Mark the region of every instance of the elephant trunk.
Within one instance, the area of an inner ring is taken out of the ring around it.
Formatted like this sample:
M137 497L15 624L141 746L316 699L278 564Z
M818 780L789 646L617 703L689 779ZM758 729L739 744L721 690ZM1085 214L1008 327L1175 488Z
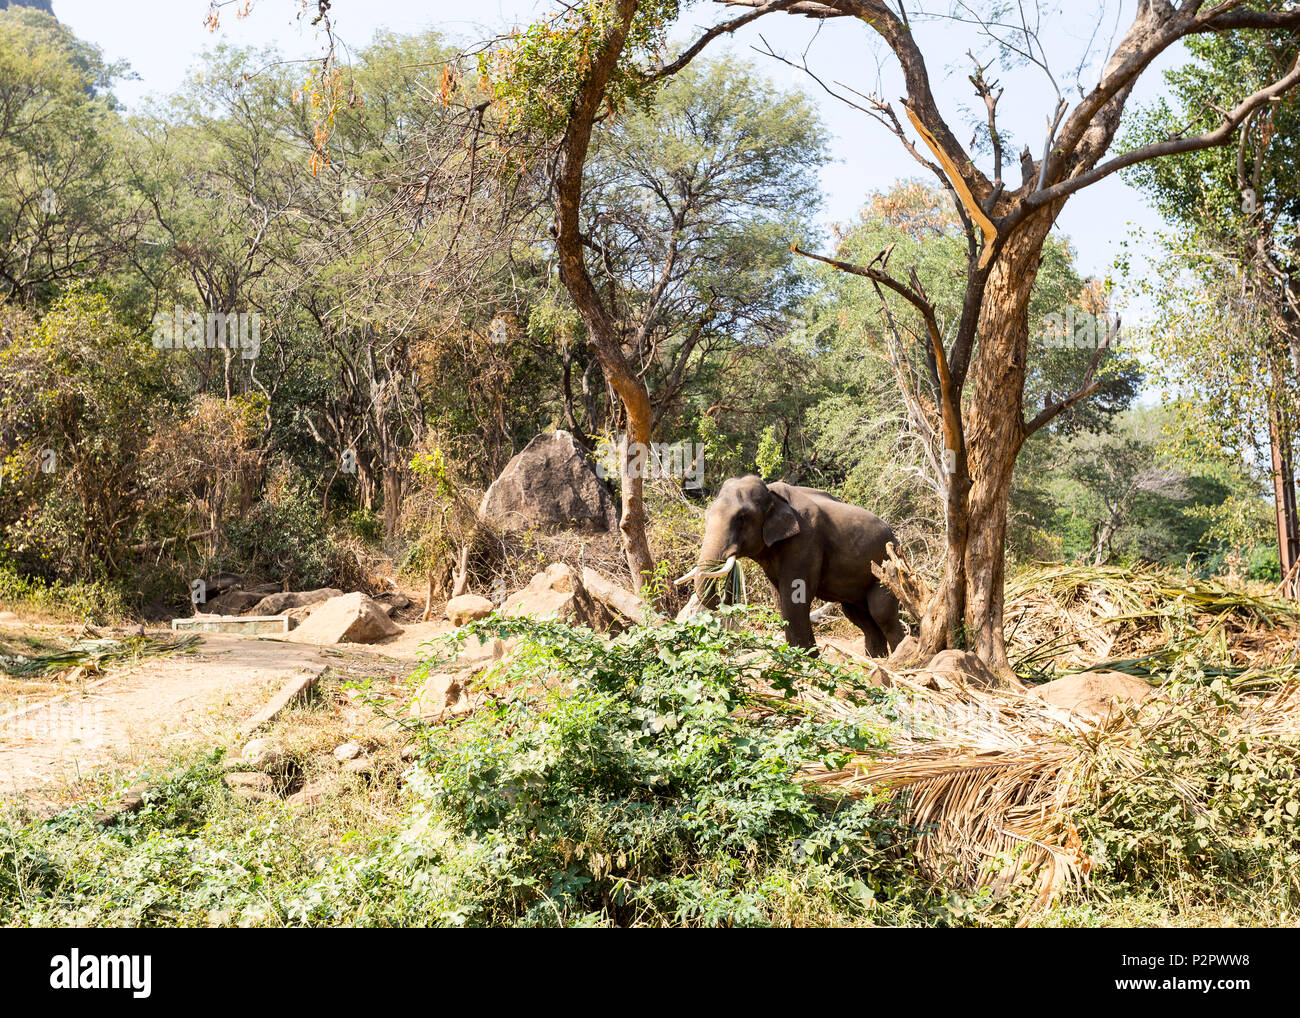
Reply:
M717 608L722 599L722 592L726 583L726 577L736 565L737 549L728 543L726 535L713 534L706 528L697 566L694 575L694 587L696 596L703 608L710 609Z

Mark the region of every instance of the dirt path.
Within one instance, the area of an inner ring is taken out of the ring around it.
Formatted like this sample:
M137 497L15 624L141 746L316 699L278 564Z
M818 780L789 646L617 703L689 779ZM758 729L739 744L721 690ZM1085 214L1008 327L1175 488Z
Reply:
M76 781L91 769L110 764L133 766L168 757L187 745L220 743L239 722L256 712L289 677L303 670L322 670L328 658L315 646L203 633L198 652L156 658L113 671L89 688L0 718L0 800L52 783Z

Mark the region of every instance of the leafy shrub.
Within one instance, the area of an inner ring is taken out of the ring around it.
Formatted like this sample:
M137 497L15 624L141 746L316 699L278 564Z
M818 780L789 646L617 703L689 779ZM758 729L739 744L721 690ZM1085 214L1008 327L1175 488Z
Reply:
M338 850L313 857L298 827L310 819L271 803L250 808L221 786L218 754L180 770L147 794L145 808L108 828L93 825L89 805L44 823L24 825L0 810L0 925L826 925L948 921L948 904L913 878L898 847L902 836L878 802L843 799L795 779L799 766L811 759L839 760L847 749L880 745L883 733L871 727L804 722L777 696L758 698L743 673L748 666L778 689L845 678L776 638L727 629L712 615L685 624L635 629L610 642L590 631L524 620L480 623L473 631L519 638L496 705L453 725L422 730L423 756L408 775L413 811L398 826L344 839ZM869 700L888 706L888 695L871 691Z
M242 572L286 581L293 589L326 586L335 571L335 550L319 505L304 482L282 468L272 477L263 500L257 503L243 519L233 522L227 527L226 536L235 567Z
M1101 742L1095 757L1097 770L1091 807L1075 820L1086 845L1091 841L1097 866L1094 876L1104 882L1143 887L1196 904L1233 899L1270 902L1269 910L1293 910L1300 905L1300 738L1290 717L1295 707L1266 682L1262 691L1204 675L1190 658L1179 662L1156 710L1142 715L1131 735L1113 746Z
M758 703L744 674L747 667L777 690L840 678L827 666L774 638L726 628L705 614L683 624L634 629L613 641L563 624L497 620L466 627L476 635L518 637L522 642L498 680L514 693L457 726L432 729L414 787L419 803L401 847L402 868L421 874L435 922L474 925L745 925L821 921L832 913L841 922L863 922L881 890L891 894L900 874L891 852L897 832L871 800L844 800L794 778L808 760L842 761L846 750L882 745L881 731L848 724L812 722Z
M121 592L116 587L98 581L80 581L69 583L54 581L49 582L21 575L10 567L0 566L0 607L43 616L67 617L93 625L101 625L119 621L129 613Z

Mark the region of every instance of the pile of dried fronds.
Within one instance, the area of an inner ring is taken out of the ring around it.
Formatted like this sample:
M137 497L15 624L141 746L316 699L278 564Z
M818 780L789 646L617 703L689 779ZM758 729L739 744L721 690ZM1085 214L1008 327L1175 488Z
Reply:
M1300 635L1300 605L1235 589L1215 580L1198 579L1154 567L1133 570L1112 566L1055 565L1025 569L1006 582L1005 621L1008 649L1018 672L1055 667L1062 670L1076 670L1106 662L1123 670L1150 671L1141 667L1123 668L1123 663L1137 665L1154 654L1172 650L1182 656L1195 645L1197 656L1224 665L1245 666L1286 661L1294 657Z
M199 638L193 634L175 638L160 636L142 636L119 639L93 637L77 641L65 650L33 655L0 655L0 672L15 678L50 678L64 673L69 680L101 672L106 665L121 661L137 662L143 658L170 654L176 652L188 652L198 644Z
M1222 782L1208 776L1229 746L1252 757L1285 749L1285 767L1300 767L1300 665L1248 668L1234 678L1213 679L1193 666L1194 681L1171 681L1141 706L1119 706L1099 725L1018 692L967 688L931 689L918 683L912 673L868 665L897 692L890 707L864 710L843 697L813 691L800 694L800 707L825 719L890 724L890 753L858 757L840 771L813 764L805 769L806 778L854 795L894 792L894 807L915 838L910 848L921 871L935 883L973 894L988 893L997 898L1019 888L1033 891L1021 923L1065 891L1082 889L1095 864L1096 840L1083 831L1083 816L1104 818L1116 796L1132 795L1136 787L1161 804L1161 814L1187 817L1188 829L1213 826L1199 821L1223 802ZM1180 724L1200 741L1189 756L1205 758L1184 774L1187 742L1169 751L1170 765L1153 756ZM1239 859L1245 842L1259 843L1258 833L1222 832L1225 843L1237 839L1222 855ZM1139 832L1125 842L1139 842L1147 834ZM1174 834L1172 843L1192 839Z
M856 795L892 791L903 821L917 836L911 849L923 874L937 883L971 892L987 888L996 897L1024 883L1035 886L1037 904L1045 904L1066 887L1080 887L1091 865L1069 820L1079 789L1084 729L1083 721L1042 701L1010 691L953 688L937 691L916 683L906 672L886 671L898 695L889 711L863 713L842 698L813 693L802 696L807 708L821 717L890 723L890 754L858 758L845 768L834 772L813 764L805 770L808 779Z

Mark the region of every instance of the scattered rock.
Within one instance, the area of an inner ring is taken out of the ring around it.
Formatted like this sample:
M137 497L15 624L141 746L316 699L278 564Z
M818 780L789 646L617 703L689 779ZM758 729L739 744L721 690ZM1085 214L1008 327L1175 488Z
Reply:
M16 623L21 621L17 615L12 612L4 611L0 613L0 623Z
M304 592L277 592L261 598L253 607L253 615L278 615L286 613L290 609L297 609L323 602L343 595L343 591L333 588L322 588Z
M408 713L411 718L427 721L437 721L471 712L481 701L482 697L471 697L467 685L471 674L463 671L444 671L431 673L418 689L408 707Z
M139 811L144 805L144 796L151 786L143 784L133 787L124 792L117 803L94 817L94 822L99 825L106 825L114 823L124 815Z
M595 628L604 628L612 619L610 611L588 594L581 580L567 564L558 561L535 575L524 588L507 598L502 608L503 614L513 617L530 616L537 619L553 617L563 621L584 623Z
M298 790L287 797L286 802L295 805L313 805L326 797L333 791L333 782L327 778L320 778L307 782Z
M349 759L343 766L343 772L368 776L373 775L374 769L374 762L365 758Z
M224 775L223 782L230 789L246 789L269 793L274 792L274 781L270 775L260 772L235 772Z
M450 599L447 603L444 612L445 617L455 626L460 626L470 621L481 619L492 613L494 606L490 600L481 596L472 594L465 594Z
M227 615L241 615L252 609L263 600L263 595L239 589L231 589L214 598L209 598L202 607L203 611L210 614Z
M608 532L616 530L616 509L609 490L597 475L587 454L568 431L558 430L539 435L511 460L486 492L479 508L479 515L506 530L531 529L551 530L576 529L591 532Z
M640 624L646 622L652 625L659 625L665 621L664 617L652 610L640 596L624 588L602 574L591 568L582 568L582 583L589 595L615 611L630 623Z
M915 636L909 634L904 637L889 655L886 662L888 667L898 669L912 666L917 663L920 652L919 643Z
M246 767L269 774L282 774L288 770L292 761L279 742L270 738L256 738L245 744L241 755L243 763Z
M922 685L938 690L961 687L969 687L985 689L997 688L998 680L990 668L972 652L951 649L940 652L919 668L917 676Z
M210 600L228 591L242 589L243 583L243 578L240 574L226 573L219 573L205 580L205 591Z
M350 741L337 746L333 751L334 756L339 762L343 762L352 760L363 754L363 747L358 743L354 741Z
M1134 676L1112 670L1100 669L1065 676L1031 689L1029 694L1092 721L1101 721L1113 710L1118 702L1140 703L1156 692L1147 682Z
M370 643L402 633L401 628L389 619L380 605L363 593L355 592L340 596L332 597L321 604L287 638L296 642L319 644L354 643Z

